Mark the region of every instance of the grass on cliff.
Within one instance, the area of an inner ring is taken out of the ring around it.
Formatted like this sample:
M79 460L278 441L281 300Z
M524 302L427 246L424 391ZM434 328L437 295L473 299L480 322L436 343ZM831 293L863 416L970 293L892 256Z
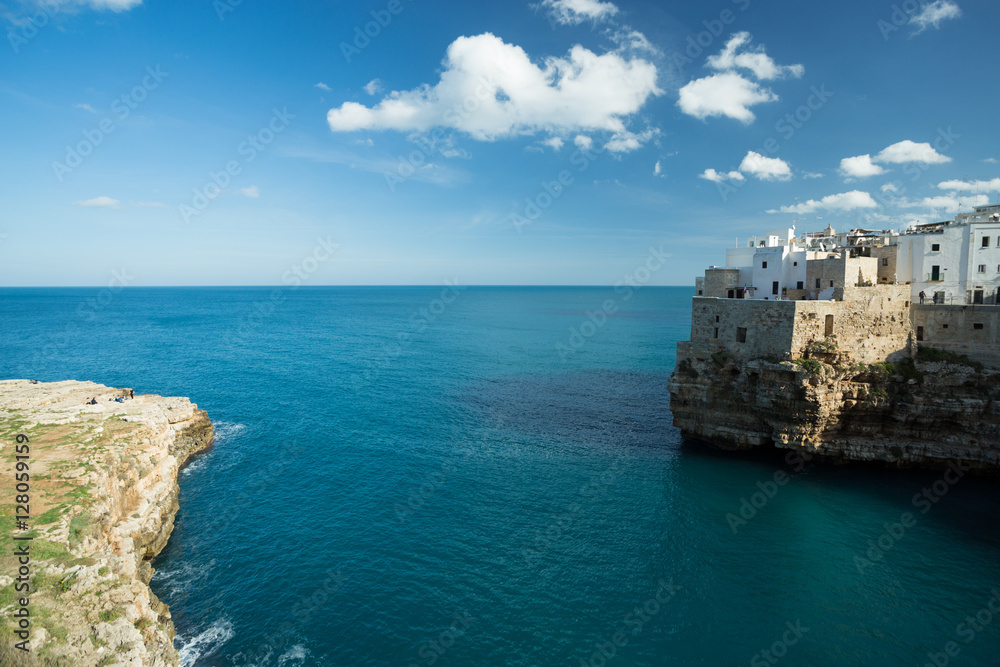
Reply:
M929 362L943 362L968 366L981 373L984 369L984 365L982 363L972 360L966 355L961 355L952 352L924 346L920 345L917 350L916 358L920 361Z
M792 361L793 364L814 375L819 375L824 373L824 365L819 361L815 359L808 359L800 358Z

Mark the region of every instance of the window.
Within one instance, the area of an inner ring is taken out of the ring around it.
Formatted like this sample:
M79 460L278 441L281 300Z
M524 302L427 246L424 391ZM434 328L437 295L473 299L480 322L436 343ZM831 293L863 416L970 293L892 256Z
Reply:
M815 286L818 290L821 286L821 280L820 278L816 278Z
M888 258L882 258L882 266L888 266L889 264Z
M718 339L719 333L719 329L720 328L716 327L714 329L714 334L713 338L716 339Z
M743 327L737 327L737 332L736 334L737 338L737 342L743 343L746 342L747 332L747 328Z
M974 323L972 327L976 330L980 330L984 329L984 325L981 323Z
M728 289L728 298L732 299L735 298L735 290L730 289L729 291Z
M985 273L986 269L986 265L978 265L978 273Z
M834 287L834 282L835 281L831 280L829 281L829 285L831 288Z
M923 341L924 339L924 327L922 326L918 326L917 328L916 337L917 341Z
M760 241L759 243L759 247L765 247L765 241Z
M779 286L779 282L777 281L773 281L772 284L772 292L773 296L778 294Z
M797 266L798 264L798 263L796 260L794 263L793 261L793 266Z
M720 322L720 316L716 315L718 316L715 316L715 322L718 323Z
M940 250L940 244L932 244L931 247L931 251L934 252L939 252Z
M943 329L947 329L949 325L947 324L943 324L942 327Z
M796 285L797 285L796 289L802 290L804 287L804 283L801 281L797 281Z
M982 238L981 247L985 248L989 247L990 238L991 237L985 236L983 237Z
M698 291L698 296L702 296L703 295L703 291L701 290Z
M767 263L768 262L764 261L762 263L762 269L766 269L767 267Z

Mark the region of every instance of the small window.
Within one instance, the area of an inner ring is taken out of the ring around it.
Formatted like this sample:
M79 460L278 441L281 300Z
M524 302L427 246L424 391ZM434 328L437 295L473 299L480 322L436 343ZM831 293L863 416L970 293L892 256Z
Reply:
M795 261L793 262L793 266L797 266L799 262Z
M728 298L732 299L735 298L735 290L731 290L733 289L729 290L728 291Z
M943 324L942 327L944 329L948 329L949 325L947 324Z
M980 330L984 329L984 325L981 323L974 323L972 328L976 330Z
M701 290L698 291L698 296L702 296L703 295L703 291Z
M760 241L759 243L759 247L765 247L765 241Z
M888 258L882 258L882 266L888 266L889 264Z
M989 247L990 243L990 237L985 235L982 239L981 247L985 247L983 248Z
M718 339L719 333L719 328L717 327L715 328L714 329L714 334L713 338L716 339Z
M804 287L804 283L801 281L797 281L796 285L797 285L796 289L802 290Z
M764 261L762 263L762 268L765 269L767 268L767 263L768 262Z
M772 284L772 292L773 296L778 294L779 286L779 282L777 281L773 281Z
M936 252L940 251L940 244L932 244L931 246L931 250L932 252Z
M747 332L747 328L743 327L737 327L736 333L737 341L738 342L742 343L746 342Z
M924 339L924 327L922 326L918 326L917 328L916 337L917 341L923 341Z
M985 273L986 269L986 265L978 265L978 273Z
M834 282L832 279L830 282L829 280L829 285L831 288L834 287Z
M720 316L716 315L718 316L715 316L715 322L718 323L720 322Z
M815 286L818 290L821 286L821 280L820 278L816 278Z

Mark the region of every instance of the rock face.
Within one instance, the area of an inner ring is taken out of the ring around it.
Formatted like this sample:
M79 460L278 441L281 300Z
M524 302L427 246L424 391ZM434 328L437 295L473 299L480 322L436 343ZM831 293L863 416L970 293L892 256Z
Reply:
M1000 372L987 370L968 360L926 361L905 359L902 363L865 365L852 362L849 353L816 354L812 359L792 361L735 360L709 347L687 343L679 346L678 363L669 383L674 424L687 436L727 449L746 449L772 445L833 462L883 462L898 466L943 467L954 461L981 471L1000 472Z
M207 415L187 399L142 395L118 404L113 398L129 395L129 389L115 389L88 382L33 383L25 380L0 381L0 451L12 471L16 435L27 435L30 448L31 546L31 654L11 650L10 628L1 627L0 664L139 665L179 665L179 657L173 646L174 629L168 607L159 601L147 585L153 572L149 562L168 541L178 506L177 470L194 454L210 445L214 432ZM14 572L11 535L21 535L9 513L2 520L0 573ZM11 604L0 610L6 620L11 617ZM0 586L11 588L11 581L0 575Z

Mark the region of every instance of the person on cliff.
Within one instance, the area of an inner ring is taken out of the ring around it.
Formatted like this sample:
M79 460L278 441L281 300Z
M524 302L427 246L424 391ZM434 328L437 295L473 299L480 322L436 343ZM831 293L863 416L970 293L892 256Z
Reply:
M130 399L134 399L134 390L130 390Z
M924 290L919 293L920 304L924 304L925 296L926 296Z

